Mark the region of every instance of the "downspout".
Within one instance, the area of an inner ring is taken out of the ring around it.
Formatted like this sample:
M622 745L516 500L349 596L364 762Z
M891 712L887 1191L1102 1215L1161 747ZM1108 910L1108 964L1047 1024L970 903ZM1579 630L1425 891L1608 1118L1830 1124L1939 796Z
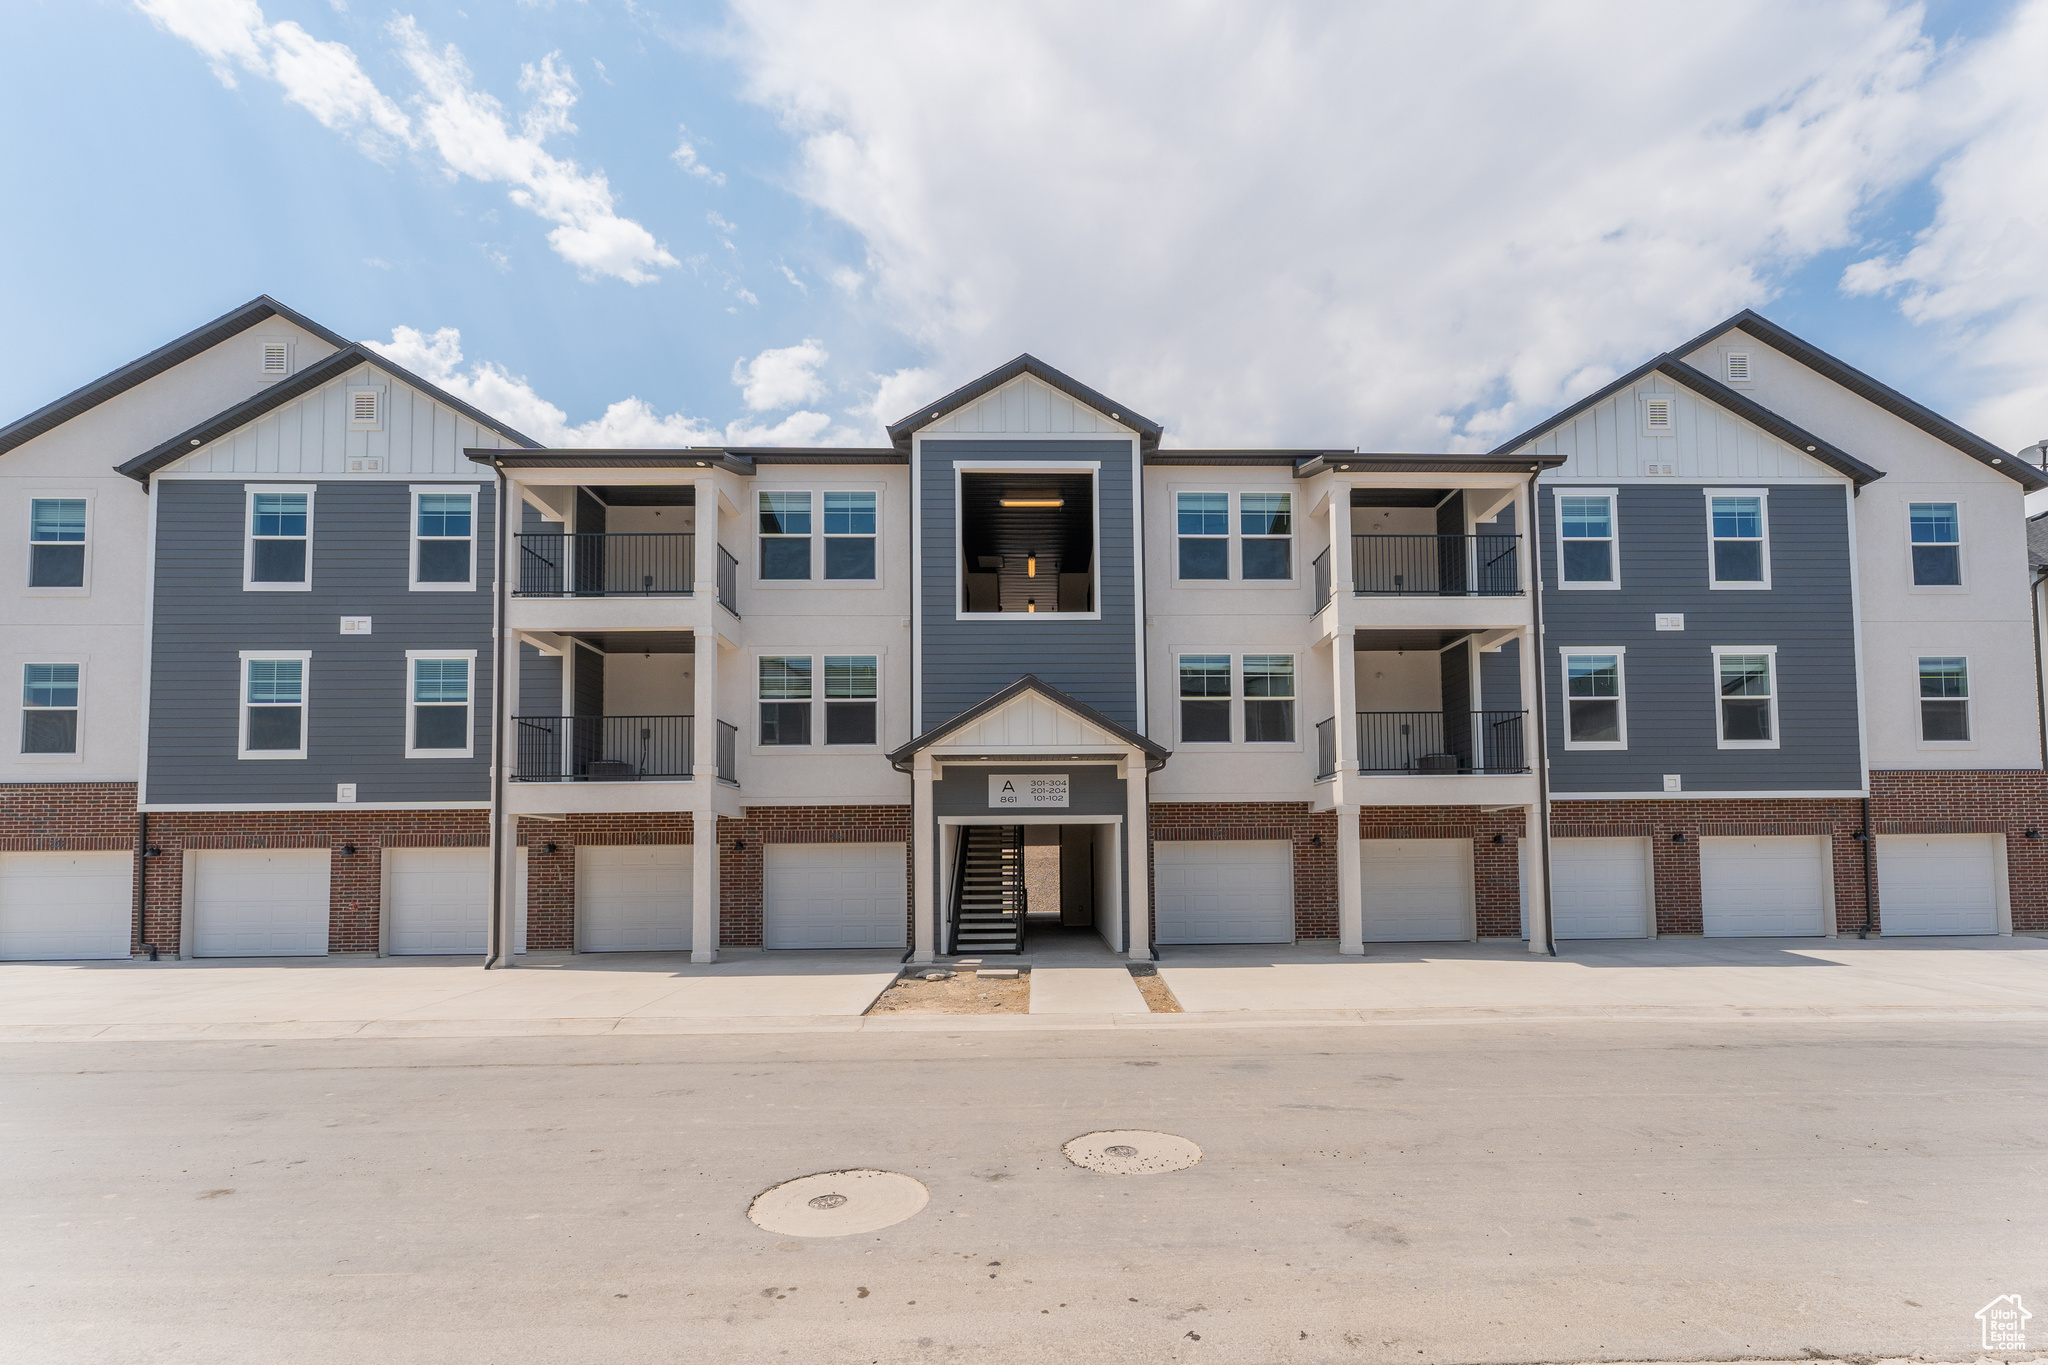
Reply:
M1867 939L1874 928L1874 910L1875 906L1873 850L1874 844L1874 833L1872 827L1872 803L1869 795L1862 799L1862 827L1855 837L1862 846L1862 864L1865 899L1865 918L1858 935L1858 939Z
M135 944L137 949L147 949L151 963L159 960L158 948L146 939L146 880L148 867L147 812L138 812L134 906L135 926Z
M507 481L496 456L491 460L496 482L496 542L497 566L493 576L493 681L491 789L488 844L491 860L491 923L485 969L511 968L514 948L505 932L509 916L503 912L505 850L500 846L503 835L502 811L505 781L506 675L504 637L507 515L506 506Z
M1538 779L1537 830L1539 874L1543 888L1545 950L1549 956L1557 956L1551 862L1550 831L1551 810L1547 750L1547 663L1543 642L1540 510L1536 492L1540 468L1531 470L1527 485L1531 577L1533 676L1535 682L1534 717L1536 775Z
M2037 721L2044 769L2048 769L2048 691L2044 691L2044 680L2041 674L2042 644L2042 590L2044 583L2048 583L2048 566L2037 569L2030 601L2035 649L2034 661L2036 665Z

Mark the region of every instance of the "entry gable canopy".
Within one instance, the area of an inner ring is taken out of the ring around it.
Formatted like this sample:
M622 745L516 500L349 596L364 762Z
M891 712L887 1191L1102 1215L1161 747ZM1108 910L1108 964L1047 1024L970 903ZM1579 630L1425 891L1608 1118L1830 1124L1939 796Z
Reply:
M1143 449L1157 448L1164 427L1026 353L888 426L888 433L893 443L906 447L914 434L927 426L977 402L1025 375L1042 385L1138 433Z
M1033 675L1026 675L987 699L917 737L889 754L893 767L905 772L918 752L943 743L950 748L984 749L1022 758L1033 748L1064 752L1094 748L1138 748L1146 754L1148 771L1163 767L1171 751Z

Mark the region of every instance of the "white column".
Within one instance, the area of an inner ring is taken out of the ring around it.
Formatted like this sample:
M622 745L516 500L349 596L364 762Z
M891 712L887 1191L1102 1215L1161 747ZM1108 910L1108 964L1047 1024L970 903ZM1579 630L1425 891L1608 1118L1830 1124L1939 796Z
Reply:
M715 479L707 477L693 480L694 497L693 520L695 538L693 560L693 597L715 605L717 592L719 516L718 497Z
M1536 841L1527 858L1518 860L1518 865L1527 869L1529 884L1526 891L1529 952L1547 955L1548 929L1550 911L1548 878L1549 852L1548 811L1540 800L1528 808L1524 837ZM1533 766L1539 758L1538 729L1548 721L1536 706L1538 670L1544 667L1533 630L1526 630L1521 637L1520 658L1520 686L1524 715L1523 748L1525 760Z
M1332 795L1333 802L1340 807L1357 802L1358 749L1359 741L1357 716L1358 704L1356 673L1356 641L1353 632L1343 631L1333 637L1331 644L1332 654L1336 751Z
M1124 869L1128 912L1129 940L1125 946L1128 958L1143 961L1152 961L1151 936L1150 867L1148 822L1149 780L1145 752L1133 748L1126 762L1127 830L1127 865Z
M520 944L517 938L517 923L519 852L517 847L518 817L501 811L496 817L493 838L498 866L497 883L499 894L492 911L498 922L496 938L501 954L486 964L498 968L508 968L516 965Z
M937 829L933 819L933 766L929 753L921 751L914 757L912 839L913 962L929 963L935 960L936 931L935 878Z
M1357 806L1339 806L1336 811L1338 826L1336 849L1337 864L1339 952L1344 955L1362 955L1364 951L1362 925L1362 859L1359 812Z
M694 686L692 823L693 827L692 876L692 963L714 963L718 959L720 891L717 801L719 790L716 768L718 644L715 629L699 628L694 634L693 677Z
M1334 482L1329 496L1332 596L1353 592L1354 586L1351 535L1351 488L1346 484Z

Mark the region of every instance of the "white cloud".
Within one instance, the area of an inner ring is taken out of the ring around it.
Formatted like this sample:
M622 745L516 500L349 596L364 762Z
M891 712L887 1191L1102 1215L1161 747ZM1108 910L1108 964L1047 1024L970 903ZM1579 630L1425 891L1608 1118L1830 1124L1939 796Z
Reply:
M256 0L135 0L139 9L169 34L187 41L207 58L215 75L231 89L236 85L234 68L276 81L288 100L303 107L327 128L353 136L365 152L380 158L415 141L409 120L397 104L381 93L362 69L353 51L344 44L316 39L296 22L268 24Z
M688 174L704 179L717 186L723 187L726 182L725 174L713 170L700 161L695 147L691 141L686 126L679 126L679 145L670 158Z
M784 409L822 397L826 390L816 371L830 358L821 343L814 339L805 339L794 347L764 349L751 360L736 361L733 372L733 383L742 387L742 395L748 407L757 412Z
M1165 422L1177 443L1360 443L1398 447L1485 446L1725 313L1768 302L1785 271L1853 242L1869 206L1929 164L1921 89L1937 55L1917 26L1921 11L1870 0L1732 0L1706 10L1618 3L1491 7L1481 26L1461 7L1381 3L1194 4L1137 10L996 0L980 5L736 0L733 34L750 97L777 113L801 144L796 190L861 234L869 295L951 385L1027 349ZM850 269L834 280L849 295L864 286Z
M792 287L798 290L807 299L809 292L808 287L800 277L786 264L778 265L780 272Z
M392 269L390 263L379 257L366 257L363 262L366 266L387 271Z
M365 345L402 367L545 445L561 448L678 448L696 445L851 444L863 439L860 430L834 424L827 414L800 410L769 426L747 418L731 420L723 430L710 422L681 413L662 414L637 396L614 401L596 419L572 424L566 411L543 398L524 376L516 376L494 361L478 360L465 367L459 328L445 327L429 333L399 325L388 342L367 341ZM772 372L785 373L801 366L779 358L787 353L769 351L756 358ZM787 351L815 348L820 364L826 355L813 341ZM734 384L746 383L736 367ZM761 410L748 396L748 406Z

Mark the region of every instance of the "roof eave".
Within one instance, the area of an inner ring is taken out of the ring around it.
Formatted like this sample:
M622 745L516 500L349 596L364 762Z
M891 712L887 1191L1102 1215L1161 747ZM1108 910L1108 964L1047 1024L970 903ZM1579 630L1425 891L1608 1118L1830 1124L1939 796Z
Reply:
M1133 429L1140 437L1141 450L1155 449L1163 433L1163 427L1027 353L950 392L886 428L892 443L906 448L916 432L926 425L1027 373L1079 402L1104 413L1114 421Z
M1164 766L1172 751L1147 737L1114 720L1033 674L1026 674L981 702L910 740L886 756L897 771L911 771L905 765L918 752L939 743L943 738L1004 705L1026 691L1034 691L1148 755L1148 771L1155 771Z

